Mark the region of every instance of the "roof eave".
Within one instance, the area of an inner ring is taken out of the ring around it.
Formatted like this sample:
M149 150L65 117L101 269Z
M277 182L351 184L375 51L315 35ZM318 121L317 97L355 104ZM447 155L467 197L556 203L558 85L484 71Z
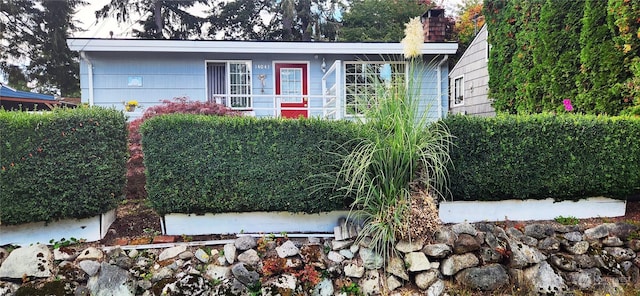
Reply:
M403 54L402 44L398 43L341 43L319 42L266 42L244 41L200 41L178 40L141 40L129 39L125 40L117 39L70 39L66 41L72 51L99 52L204 52L227 53L271 53L294 54ZM424 43L421 54L456 54L458 43Z

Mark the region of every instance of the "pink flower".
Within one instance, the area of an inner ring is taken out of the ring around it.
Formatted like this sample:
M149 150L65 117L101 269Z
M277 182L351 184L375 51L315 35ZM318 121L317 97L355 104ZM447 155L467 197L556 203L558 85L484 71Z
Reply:
M565 111L569 112L573 111L573 106L572 108L571 100L569 99L564 99L563 102L565 109Z

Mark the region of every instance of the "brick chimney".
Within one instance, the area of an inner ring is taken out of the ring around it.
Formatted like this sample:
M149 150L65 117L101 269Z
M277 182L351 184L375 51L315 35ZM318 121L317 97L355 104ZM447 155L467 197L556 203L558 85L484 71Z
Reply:
M444 8L439 7L435 7L430 9L421 16L421 20L423 25L424 37L424 42L445 42L446 27L446 23L445 12Z

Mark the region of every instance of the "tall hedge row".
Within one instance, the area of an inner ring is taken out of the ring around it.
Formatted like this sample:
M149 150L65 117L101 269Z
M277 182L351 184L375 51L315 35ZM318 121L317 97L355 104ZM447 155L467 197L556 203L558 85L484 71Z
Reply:
M632 193L640 191L640 139L640 119L627 117L607 117L539 114L531 116L500 116L493 118L451 116L444 120L455 137L455 145L451 151L452 165L449 169L450 185L454 200L544 199L551 198L566 200L595 196L604 196L622 198Z
M346 208L351 203L344 196L336 195L329 185L334 185L336 168L341 164L340 157L334 153L348 147L359 132L356 124L341 121L261 119L246 117L214 117L176 114L156 117L147 120L141 127L145 166L147 170L147 191L152 207L161 214L170 213L205 213L262 211L319 212Z
M125 169L127 154L127 139L126 120L122 112L98 108L61 109L43 114L32 114L21 112L0 111L0 224L7 225L71 218L84 218L93 216L115 208L121 199L125 181Z

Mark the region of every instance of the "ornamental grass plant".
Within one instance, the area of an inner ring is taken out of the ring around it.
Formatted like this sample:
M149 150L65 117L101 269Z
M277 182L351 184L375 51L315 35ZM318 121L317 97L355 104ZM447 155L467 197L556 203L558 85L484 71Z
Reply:
M369 137L360 138L356 148L344 156L344 162L338 174L339 181L346 181L346 185L341 189L356 198L352 204L350 216L363 223L363 227L358 236L357 242L370 241L369 246L386 259L393 255L395 243L400 239L417 239L411 235L412 220L412 196L445 198L445 182L447 177L446 164L450 161L449 150L452 138L445 125L440 122L431 122L428 117L429 106L420 107L420 91L422 71L436 65L432 62L425 64L420 54L420 47L422 43L422 29L419 19L414 18L406 26L404 43L405 49L405 59L408 65L408 72L402 83L386 83L377 77L370 77L377 84L375 94L366 98L370 106L364 115L364 129L370 129ZM435 223L438 221L414 221L423 224ZM437 220L437 214L429 216ZM426 207L434 211L434 206Z

